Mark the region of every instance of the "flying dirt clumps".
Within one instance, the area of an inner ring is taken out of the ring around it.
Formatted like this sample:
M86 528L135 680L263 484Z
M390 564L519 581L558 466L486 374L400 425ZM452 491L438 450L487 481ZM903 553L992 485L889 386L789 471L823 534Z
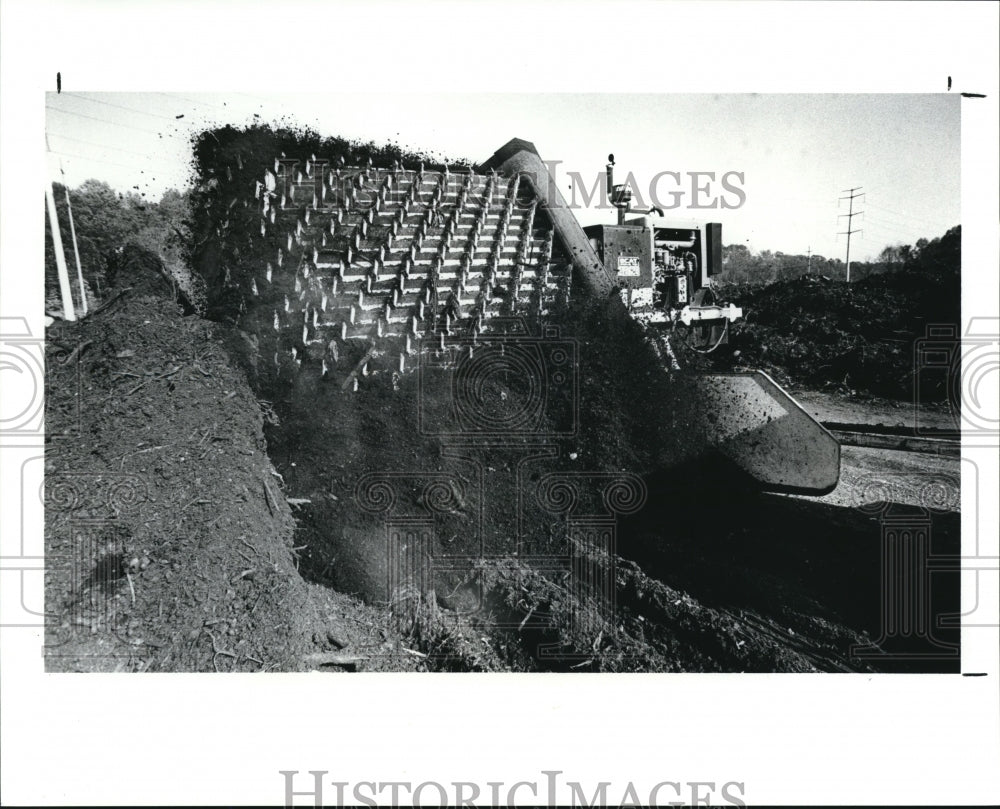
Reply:
M265 266L270 255L264 255L264 243L252 237L260 228L260 214L255 208L246 206L245 200L253 198L256 184L275 166L275 160L287 156L302 160L314 154L332 162L342 158L346 164L388 166L398 161L411 170L422 164L428 170L444 169L445 162L424 153L407 150L395 144L352 141L339 137L325 137L307 128L277 127L255 125L243 128L228 126L199 133L194 137L192 170L196 184L192 196L192 244L186 261L206 281L208 297L207 318L235 323L243 312L240 289L247 289L254 272ZM469 167L471 162L461 159L449 160L446 164L452 168Z

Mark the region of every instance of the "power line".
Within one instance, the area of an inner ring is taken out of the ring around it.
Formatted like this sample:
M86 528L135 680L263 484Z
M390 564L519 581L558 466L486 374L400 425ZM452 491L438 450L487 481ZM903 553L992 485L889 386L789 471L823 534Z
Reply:
M921 226L913 226L884 221L876 217L865 216L865 223L887 232L893 232L901 234L910 234L914 236L927 238L929 229Z
M908 221L926 225L936 225L940 220L929 219L913 215L902 214L883 207L875 203L868 202L870 206L878 211L881 215L885 215L888 218L896 219L902 221Z
M876 217L865 216L865 223L885 232L895 234L902 238L915 238L913 239L925 238L929 239L938 237L944 229L940 228L932 230L927 227L907 225L892 222L884 221Z
M84 160L102 163L135 170L139 168L136 164L125 164L98 158L96 158L76 153L59 151L52 148L51 152L67 157L75 157Z
M167 120L174 120L174 116L165 115L125 106L104 100L92 98L78 93L63 93L62 95L112 107L134 113Z
M61 113L92 120L102 123L154 134L162 134L159 130L155 130L123 123L105 118L101 118L48 105L46 105L46 109Z
M937 223L937 220L923 217L922 216L910 213L905 213L888 208L877 203L871 203L869 200L868 204L873 207L878 209L883 212L888 214L892 214L903 219L906 219L923 222L932 225Z
M886 222L873 218L866 217L865 222L877 230L890 235L899 240L918 241L923 238L929 241L939 237L948 230L942 226L934 229L922 227L900 225L896 223Z
M863 187L856 187L843 190L850 195L839 199L849 199L849 213L838 215L838 219L844 216L848 216L847 230L837 235L847 235L846 266L846 281L850 283L850 247L851 235L860 230L851 228L853 217L865 212L862 211L854 212L853 207L854 198L863 197L865 194L855 194Z
M147 153L141 153L117 147L109 147L96 142L72 137L53 132L50 135L57 138L97 147L107 151L122 152L151 159L155 159L154 155Z
M204 101L198 101L172 93L158 92L157 94L165 97L180 100L198 106L206 106L229 111L228 107L219 105Z
M923 230L923 226L910 225L889 220L884 219L879 215L872 215L870 211L865 217L865 223L869 222L890 228L902 230Z

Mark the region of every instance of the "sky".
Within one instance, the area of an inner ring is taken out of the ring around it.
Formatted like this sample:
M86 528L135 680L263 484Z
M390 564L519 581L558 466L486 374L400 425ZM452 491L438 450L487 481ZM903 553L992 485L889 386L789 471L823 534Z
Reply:
M957 94L645 94L616 93L388 94L107 93L76 91L64 86L61 93L46 93L45 128L54 168L72 188L91 177L157 201L167 188L184 188L189 183L190 135L207 127L256 121L312 127L321 134L398 144L447 158L483 161L513 136L534 142L543 160L555 162L555 180L571 203L575 184L580 223L614 222L615 211L599 209L596 197L586 208L574 171L588 191L602 179L608 153L616 154L616 183L631 177L643 203L679 206L666 212L669 220L722 221L724 244L743 243L752 249L845 258L849 188L861 187L853 207L851 256L855 261L875 257L885 246L934 238L960 222L960 99ZM739 207L698 210L690 206L714 201ZM719 184L727 173L729 190ZM693 183L706 190L695 195Z

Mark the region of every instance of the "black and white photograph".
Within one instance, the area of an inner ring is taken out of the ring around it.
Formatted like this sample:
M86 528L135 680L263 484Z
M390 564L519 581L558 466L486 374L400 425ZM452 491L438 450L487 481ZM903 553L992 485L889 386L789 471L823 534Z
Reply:
M151 4L142 11L96 2L95 59L70 33L83 8L54 1L53 51L33 54L30 75L12 80L14 37L5 20L2 352L4 713L24 729L31 701L69 725L53 749L75 763L47 787L21 752L9 781L10 747L59 735L55 726L5 733L4 802L279 803L286 805L719 805L991 801L987 763L998 750L998 393L996 68L954 47L974 19L983 23L972 38L996 54L996 6L957 3L931 66L873 54L879 27L894 19L921 44L935 38L903 14L912 4L846 4L870 65L834 82L833 41L812 52L808 39L833 18L830 4L596 4L570 22L565 4L487 6L463 37L444 25L456 4L252 6ZM79 782L81 727L110 739L94 785ZM142 789L165 745L189 768L156 795ZM942 739L962 736L963 764L942 764ZM3 15L20 30L39 13L6 2ZM748 35L792 50L763 57L737 33ZM855 782L817 785L816 778L855 770Z
M960 407L951 375L960 359L959 95L472 95L279 97L55 92L46 99L46 132L52 159L87 179L56 183L50 196L67 227L46 241L47 349L46 558L46 665L54 671L387 671L600 672L959 671ZM458 120L444 144L428 143L440 120ZM313 127L292 123L323 109L338 110Z

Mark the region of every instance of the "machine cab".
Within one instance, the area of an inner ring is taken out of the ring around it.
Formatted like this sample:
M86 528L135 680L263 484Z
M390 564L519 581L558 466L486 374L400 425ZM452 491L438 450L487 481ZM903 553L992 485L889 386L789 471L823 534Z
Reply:
M671 312L697 303L696 293L709 287L709 277L721 271L722 261L721 227L719 223L695 223L667 222L643 215L619 225L593 225L584 229L605 267L614 273L625 304L636 318L662 322L670 319Z

